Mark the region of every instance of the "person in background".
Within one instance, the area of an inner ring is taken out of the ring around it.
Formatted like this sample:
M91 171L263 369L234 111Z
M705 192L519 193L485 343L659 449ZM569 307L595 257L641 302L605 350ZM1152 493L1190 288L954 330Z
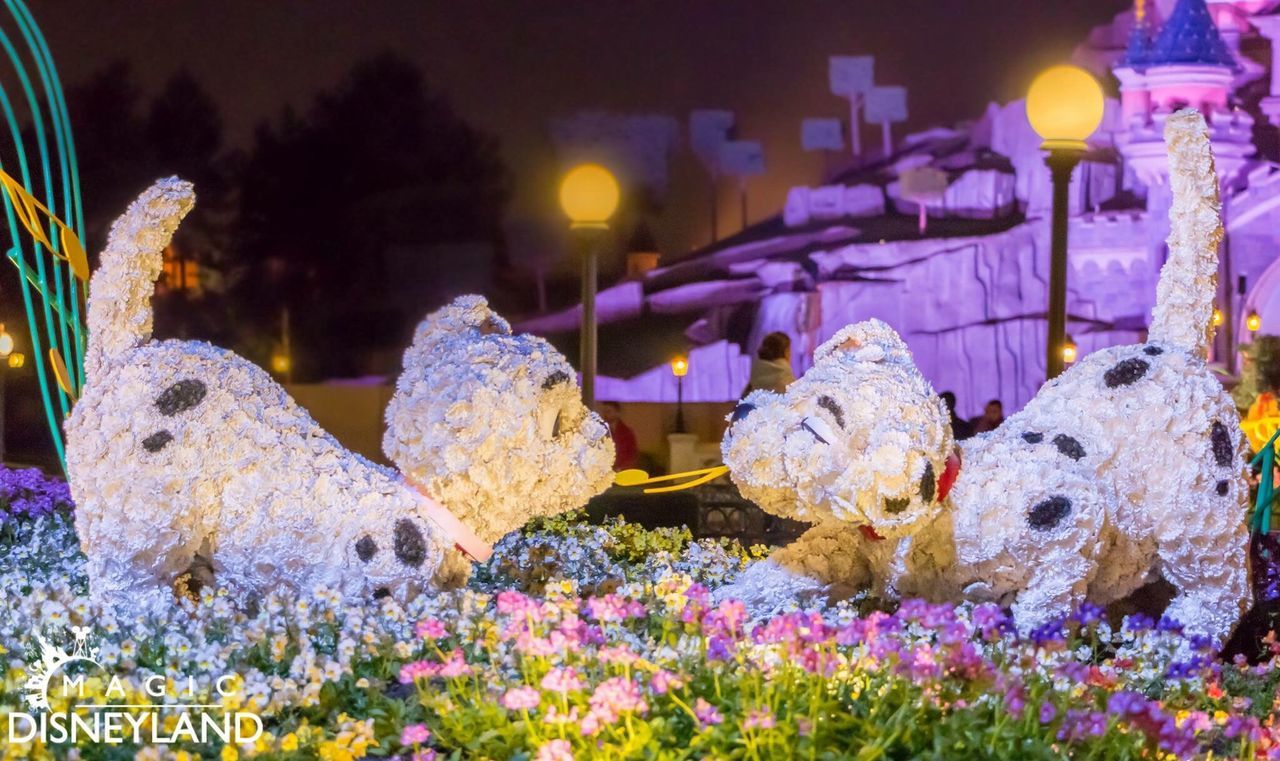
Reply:
M781 394L795 378L792 370L791 357L791 340L787 334L780 332L772 332L764 337L757 353L751 363L749 385L743 390L743 395L755 390L767 390Z
M635 468L638 457L638 451L636 438L633 430L621 418L621 405L617 402L607 401L600 404L599 413L609 427L610 433L615 445L615 455L614 470L618 471Z
M950 391L944 391L939 395L946 405L949 413L954 439L958 441L971 437L974 433L973 426L967 421L959 417L956 412L957 400L955 394Z
M992 399L986 404L983 414L972 419L970 423L973 434L988 432L994 430L1003 423L1004 417L1002 403L999 399Z

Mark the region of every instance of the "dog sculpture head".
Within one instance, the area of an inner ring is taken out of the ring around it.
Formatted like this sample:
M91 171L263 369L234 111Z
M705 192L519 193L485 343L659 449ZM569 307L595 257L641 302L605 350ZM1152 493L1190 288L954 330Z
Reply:
M464 296L427 317L417 328L413 342L404 355L404 368L387 411L383 450L403 473L420 484L485 541L492 542L533 518L576 509L611 484L614 449L606 423L583 404L573 368L548 342L535 336L513 334L508 323L490 309L482 296Z
M884 538L907 535L938 512L938 479L943 473L953 444L947 409L914 365L908 347L889 326L875 319L846 327L817 349L813 367L782 394L764 391L751 392L734 410L721 449L732 478L744 495L772 514L815 522L837 520L870 526Z

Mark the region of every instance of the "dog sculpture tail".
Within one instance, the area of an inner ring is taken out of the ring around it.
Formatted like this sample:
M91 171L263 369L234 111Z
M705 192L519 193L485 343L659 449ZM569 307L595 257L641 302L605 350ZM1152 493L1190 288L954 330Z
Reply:
M1157 288L1157 298L1149 331L1149 340L1179 346L1202 358L1207 357L1213 329L1212 318L1217 287L1218 251L1223 235L1218 183L1206 122L1196 110L1182 110L1168 117L1164 131L1169 159L1171 202L1167 260L1162 269Z
M131 204L124 214L113 224L98 266L90 281L87 314L88 338L85 362L88 382L122 353L149 341L153 327L152 294L163 265L163 254L180 222L194 205L195 196L192 184L173 176L158 181Z

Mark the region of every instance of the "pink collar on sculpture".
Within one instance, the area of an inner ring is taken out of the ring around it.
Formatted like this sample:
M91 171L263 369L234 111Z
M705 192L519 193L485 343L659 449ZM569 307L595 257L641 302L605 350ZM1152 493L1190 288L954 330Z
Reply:
M406 475L405 480L422 498L424 510L428 518L439 527L446 537L453 541L456 548L475 562L487 562L492 555L492 545L484 541L443 505L430 496L422 486Z

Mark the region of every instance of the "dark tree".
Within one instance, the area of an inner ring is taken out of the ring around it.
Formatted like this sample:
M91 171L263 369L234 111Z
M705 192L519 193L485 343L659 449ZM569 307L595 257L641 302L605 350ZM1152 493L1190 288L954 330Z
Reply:
M248 271L238 279L237 296L259 316L258 324L277 325L282 308L290 311L294 366L301 377L391 370L413 323L422 314L391 307L395 289L414 289L415 283L396 283L387 276L387 255L391 249L427 250L431 244L499 240L508 182L494 141L461 120L444 97L429 89L417 67L389 53L358 64L340 85L317 96L303 117L287 111L273 124L260 126L243 177L240 211L240 247Z

